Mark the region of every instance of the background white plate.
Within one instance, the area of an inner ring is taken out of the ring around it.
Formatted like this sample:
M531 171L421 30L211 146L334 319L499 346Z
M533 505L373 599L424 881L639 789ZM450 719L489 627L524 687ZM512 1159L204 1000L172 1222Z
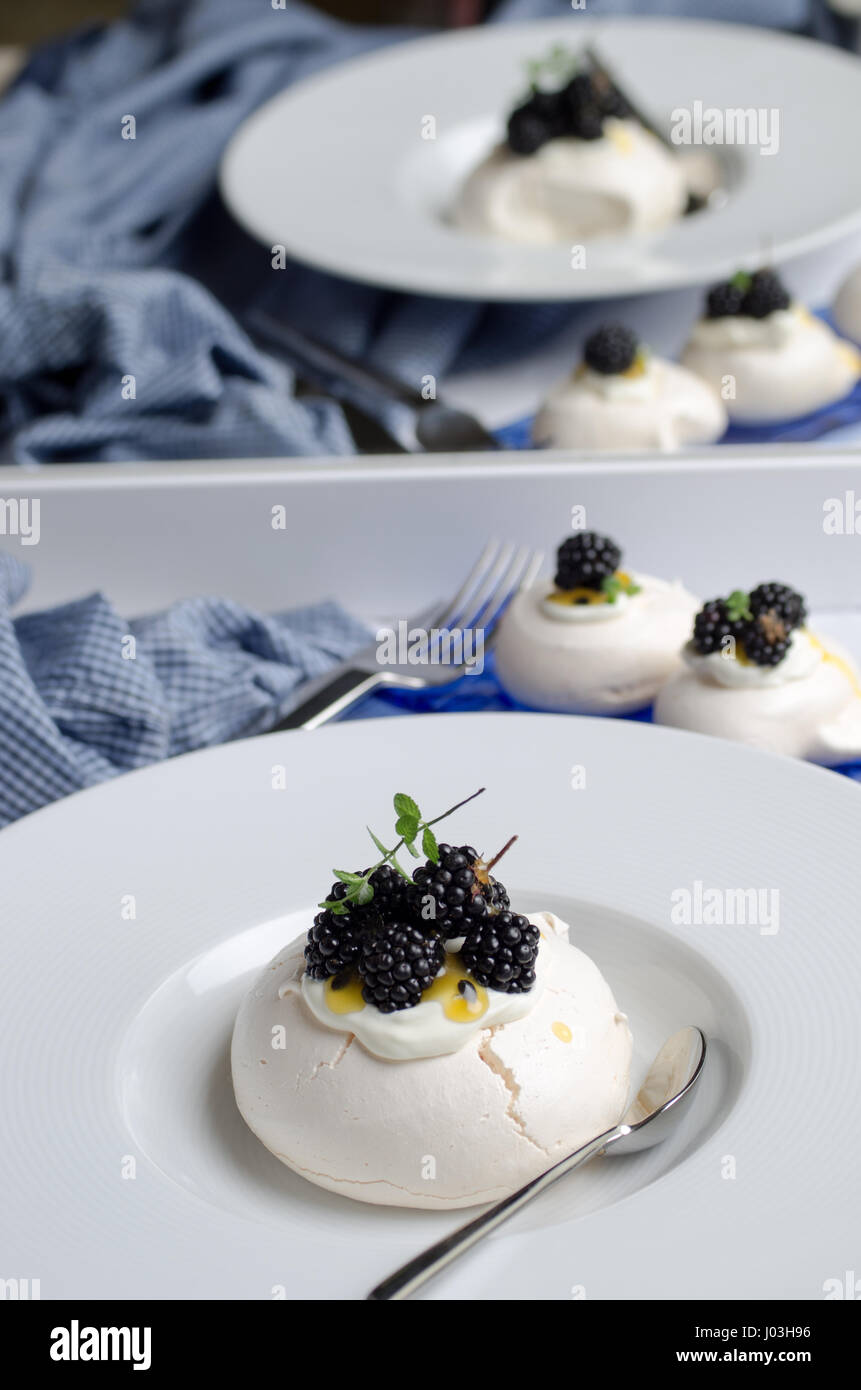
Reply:
M861 164L857 157L857 114L861 108L861 64L854 56L802 39L743 26L650 18L594 21L574 12L566 19L472 29L403 44L344 64L286 90L248 118L228 146L221 170L222 193L237 219L266 245L284 244L290 254L314 266L355 279L413 292L495 300L566 300L634 293L707 282L767 257L775 261L813 249L852 229L861 219ZM643 109L667 124L674 108L710 107L778 110L781 148L771 157L741 144L729 150L735 170L730 196L724 208L688 218L654 238L598 238L587 246L587 267L572 271L568 246L534 248L464 235L445 225L442 216L459 182L503 129L505 118L524 86L525 62L546 52L555 41L576 47L593 41ZM436 120L437 139L421 139L421 120L431 114Z
M520 831L506 880L519 905L555 908L572 920L575 939L595 956L633 1020L639 1070L666 1031L691 1020L710 1033L711 1061L696 1105L673 1141L647 1155L605 1160L565 1183L428 1291L427 1297L566 1299L577 1285L591 1298L821 1296L823 1282L856 1266L858 1231L857 1003L861 952L857 930L861 801L856 787L828 772L721 743L635 723L507 714L388 719L253 740L173 761L75 796L0 832L0 878L4 884L0 986L3 1055L0 1080L3 1277L40 1278L43 1297L271 1298L274 1288L296 1298L353 1298L460 1216L370 1208L318 1190L285 1170L244 1127L233 1104L226 1062L232 1018L247 983L282 941L303 927L335 864L366 859L364 824L387 830L393 789L408 790L433 811L484 783L487 794L450 829L486 847ZM753 927L676 927L669 922L670 894L700 878L709 886L779 888L780 930L769 937ZM586 789L571 790L574 764L585 767ZM286 768L287 790L273 789L273 769ZM738 1176L722 1178L730 1154ZM134 896L135 919L121 908Z

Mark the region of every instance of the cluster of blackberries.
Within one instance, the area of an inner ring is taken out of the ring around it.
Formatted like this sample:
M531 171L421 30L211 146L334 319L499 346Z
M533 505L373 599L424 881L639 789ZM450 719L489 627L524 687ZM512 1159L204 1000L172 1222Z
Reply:
M793 631L806 619L806 609L803 597L787 585L773 582L759 585L748 594L738 590L725 599L713 599L706 603L695 618L692 645L697 654L706 656L717 652L739 650L749 661L762 666L776 666L789 651Z
M778 310L784 310L790 307L791 298L780 278L772 269L762 269L749 276L740 274L729 281L716 285L708 292L706 304L706 317L714 319L739 315L761 319Z
M567 538L560 546L557 552L557 567L554 581L557 588L561 590L584 588L600 591L605 579L612 577L621 564L622 553L619 547L609 538L592 531L579 531Z
M417 1005L445 962L445 943L460 937L462 959L479 983L503 992L526 992L534 985L539 933L525 918L512 913L506 888L488 872L487 865L472 846L439 845L437 862L427 861L416 869L410 883L385 863L370 876L375 895L366 905L348 904L345 913L325 908L315 917L305 945L306 972L314 979L323 980L356 971L361 979L363 998L386 1014ZM329 899L343 902L348 888L340 881L333 886Z
M570 136L586 140L600 139L603 133L603 122L609 115L621 119L631 115L630 107L621 94L602 72L582 72L577 74L561 89L552 91L534 90L529 98L512 112L508 122L507 143L514 153L525 156L533 154L544 144L555 138Z

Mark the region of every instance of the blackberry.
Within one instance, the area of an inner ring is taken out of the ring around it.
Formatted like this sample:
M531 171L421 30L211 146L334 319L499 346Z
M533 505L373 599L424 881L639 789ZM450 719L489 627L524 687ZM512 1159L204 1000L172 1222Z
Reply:
M427 896L434 900L434 915L432 921L444 940L464 935L472 923L509 906L509 899L505 887L488 873L488 867L472 846L452 847L446 843L438 846L439 863L428 861L413 872L413 887L408 892L408 901L414 917L422 916Z
M523 993L531 989L535 982L535 968L540 938L539 930L526 917L505 910L473 926L468 933L460 953L464 964L478 984L507 993Z
M356 963L363 939L370 929L404 914L406 910L406 881L388 864L382 864L371 876L370 881L375 894L367 905L348 904L348 912L341 914L325 908L315 916L312 927L307 936L305 949L306 971L314 979L325 979ZM328 897L341 902L346 896L347 885L339 881L333 884Z
M532 94L529 103L534 112L544 121L548 130L553 134L558 135L564 133L568 124L568 115L563 95L560 91L535 89Z
M571 120L575 122L582 108L597 105L595 88L591 76L584 72L575 74L562 91L561 96Z
M507 144L514 154L524 156L530 156L552 137L547 123L536 111L529 102L514 111L509 118L507 129Z
M752 613L756 617L772 612L791 630L803 623L807 615L804 598L789 586L774 582L759 585L751 591L749 598L749 606Z
M313 979L324 980L354 966L358 959L364 934L364 925L355 920L352 913L337 915L325 908L315 916L312 927L307 935L304 951L307 974Z
M749 287L744 296L741 312L746 316L761 319L778 310L788 309L791 302L790 296L777 274L770 270L764 269L754 273Z
M620 119L627 119L633 114L630 105L606 74L600 73L595 73L592 79L592 87L595 99L602 114Z
M636 335L628 328L619 324L610 324L600 327L588 337L584 345L584 360L591 369L603 375L613 375L623 373L633 365L637 355L639 344Z
M567 114L567 132L578 138L587 140L598 139L603 135L603 124L604 114L611 114L603 111L600 94L597 90L590 75L586 73L580 73L575 75L564 89L561 95Z
M557 566L554 583L559 590L569 590L581 587L600 591L604 580L613 575L620 565L622 553L619 547L610 539L591 531L581 531L567 538L560 546L557 552Z
M730 281L716 285L708 291L706 301L706 318L713 319L738 315L741 311L745 295L745 291L739 286Z
M363 984L362 993L366 1002L375 1006L380 1012L389 1013L413 1007L420 1002L422 994L431 984L444 963L445 955L443 942L438 932L428 932L409 922L395 921L377 927L364 939L358 962L358 971Z
M576 138L589 141L599 139L603 136L603 115L597 105L583 106L578 114L574 126L573 133Z
M737 641L742 641L746 627L744 619L731 617L727 603L724 599L713 599L705 604L695 617L692 642L695 651L699 654L705 656L721 651L726 637L732 637Z
M753 618L746 626L741 642L744 654L748 659L759 666L776 666L786 655L790 647L792 628L773 611L768 611Z
M516 109L509 118L507 130L507 144L514 153L526 156L532 154L551 139L566 133L569 124L561 93L536 90L528 100Z

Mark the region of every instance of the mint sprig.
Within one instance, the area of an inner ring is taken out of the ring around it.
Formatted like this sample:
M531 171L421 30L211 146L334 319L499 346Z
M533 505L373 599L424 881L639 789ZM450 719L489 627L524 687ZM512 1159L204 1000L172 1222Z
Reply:
M373 900L374 892L370 879L374 872L387 862L408 882L413 881L396 858L398 851L405 847L414 858L421 857L415 841L421 836L421 850L432 863L439 863L439 852L436 838L431 827L483 793L482 788L440 815L425 821L416 802L404 793L394 794L393 803L396 816L395 834L400 838L390 850L368 826L368 833L382 857L363 874L336 869L332 871L338 880L348 886L344 898L323 900L317 906L329 910L335 915L345 915L351 905L363 906Z
M734 622L739 620L750 621L753 616L750 606L749 594L740 590L735 590L729 596L726 601L727 615L730 621Z
M552 88L562 88L573 77L580 67L580 56L559 42L552 46L544 57L530 60L526 64L527 78L530 88L533 92L542 88L546 83Z
M601 590L607 597L608 603L614 604L621 592L632 596L641 592L641 587L630 579L623 579L616 575L611 575L604 578L601 585Z
M743 291L747 291L751 287L752 281L752 275L748 272L742 270L735 273L730 280L731 285Z

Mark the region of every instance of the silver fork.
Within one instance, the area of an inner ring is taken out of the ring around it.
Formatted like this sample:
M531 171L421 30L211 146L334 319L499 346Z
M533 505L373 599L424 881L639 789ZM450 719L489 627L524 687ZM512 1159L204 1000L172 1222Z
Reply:
M474 645L480 640L482 654L491 648L496 638L499 621L512 597L536 578L544 556L539 552L491 541L453 598L408 620L405 631L420 629L426 637L411 644L410 660L380 661L380 637L333 671L313 682L314 688L293 711L267 732L302 728L315 729L340 714L379 686L407 689L419 689L447 684L459 678L472 664L464 659L454 666L443 660L460 638L460 650L463 657L466 633Z
M246 330L264 345L285 353L309 376L325 386L327 381L348 383L357 394L357 400L396 403L407 408L411 416L415 441L422 451L432 453L498 450L501 445L475 417L436 398L427 398L416 388L387 375L369 364L350 358L333 347L261 311L252 311L246 318Z

